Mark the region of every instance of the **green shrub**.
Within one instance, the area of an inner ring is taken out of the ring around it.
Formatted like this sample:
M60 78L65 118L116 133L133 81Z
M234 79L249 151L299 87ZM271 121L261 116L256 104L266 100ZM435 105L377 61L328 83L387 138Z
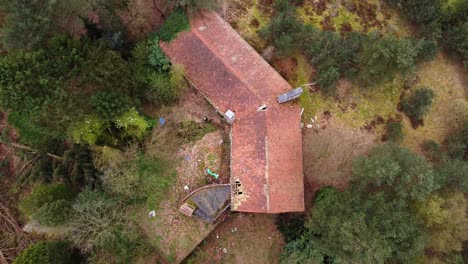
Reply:
M149 64L155 68L157 72L162 73L168 71L170 68L170 62L168 58L164 53L160 47L159 44L159 39L157 36L153 36L153 38L149 41L148 60ZM142 49L141 46L140 49Z
M445 141L447 154L453 159L468 160L468 122L465 122L463 128L456 131L452 133L448 136L447 137Z
M99 92L93 95L91 99L91 103L99 117L103 118L105 120L112 120L117 116L130 109L130 99L127 97L112 91L102 91L104 92Z
M431 160L438 160L441 156L441 149L439 144L433 140L425 140L421 143L421 147L426 157Z
M359 55L359 64L360 68L358 76L358 80L363 84L368 86L394 79L397 74L407 75L414 72L417 56L418 56L419 48L411 39L399 39L394 36L386 37L381 37L377 35L372 35L364 43L362 52Z
M388 140L395 142L400 142L402 141L404 137L403 130L403 126L401 122L391 121L386 124L386 131L385 138Z
M73 192L63 184L41 184L34 187L31 193L27 196L21 199L19 206L20 211L26 216L30 216L37 212L41 207L47 204L52 203L59 200L65 200L70 201L74 196Z
M66 200L59 200L43 205L37 212L32 215L32 219L37 221L40 224L44 226L55 226L59 225L64 224L68 221L70 217L71 207L71 203Z
M16 264L68 264L81 263L81 257L74 253L69 243L60 241L45 241L43 242L39 242L31 245L27 248L15 259L13 263Z
M429 111L431 105L435 94L431 89L427 88L420 88L415 91L409 98L406 98L401 101L401 107L402 111L406 113L412 120L420 122Z
M71 125L68 132L73 142L79 144L85 144L94 145L104 132L104 129L106 125L105 122L96 116L92 115L88 115L81 120Z
M317 191L314 197L314 203L318 203L325 199L327 197L331 195L336 195L338 191L334 187L330 186L326 186L324 187L323 187Z
M437 42L430 40L422 39L417 42L416 41L418 48L417 61L432 61L436 56L438 52L438 49Z
M276 219L275 222L279 230L283 235L286 243L297 239L301 237L306 230L304 226L305 219L303 215L281 214L279 214Z
M188 19L185 13L182 9L178 9L174 11L167 17L159 31L158 34L162 41L170 42L171 41L176 38L179 32L186 31L190 30L190 27Z
M149 128L149 124L147 120L142 116L133 108L123 113L121 116L120 116L115 119L115 124L116 128L120 129L125 137L129 137L137 139L141 139L146 133L148 128Z

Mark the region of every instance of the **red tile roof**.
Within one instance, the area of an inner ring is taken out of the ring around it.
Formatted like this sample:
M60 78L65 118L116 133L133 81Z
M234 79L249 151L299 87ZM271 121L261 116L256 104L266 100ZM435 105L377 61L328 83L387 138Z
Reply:
M214 12L206 12L191 21L191 31L180 33L178 37L170 43L161 43L161 46L173 63L183 65L187 77L194 85L214 106L220 113L224 113L229 109L235 111L236 118L231 128L231 183L240 182L242 194L232 193L231 210L247 212L274 213L300 211L304 211L304 196L302 154L302 138L300 126L300 108L294 104L279 105L275 100L279 95L293 89L258 53L241 38L234 29ZM262 103L268 105L266 111L256 111Z

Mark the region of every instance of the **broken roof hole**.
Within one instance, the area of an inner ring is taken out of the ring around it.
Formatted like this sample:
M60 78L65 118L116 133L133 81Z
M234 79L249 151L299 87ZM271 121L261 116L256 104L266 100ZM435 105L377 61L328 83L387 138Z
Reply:
M265 111L266 110L268 106L265 104L261 104L263 105L259 105L257 111Z

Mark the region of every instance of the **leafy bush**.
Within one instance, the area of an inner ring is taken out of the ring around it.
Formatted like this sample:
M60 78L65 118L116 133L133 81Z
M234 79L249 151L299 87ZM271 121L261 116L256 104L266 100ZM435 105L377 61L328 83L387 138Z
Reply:
M436 190L440 187L435 180L435 175L430 165L424 157L414 154L407 149L398 147L393 144L385 144L377 147L372 151L369 157L359 157L354 161L353 168L353 174L355 178L363 188L384 188L395 197L401 198L409 201L416 200L420 201L425 199L432 191Z
M148 128L149 128L149 124L147 120L143 116L139 115L137 111L133 108L123 113L121 116L120 116L115 119L115 124L116 128L121 129L124 137L129 137L137 139L141 139L146 133Z
M426 157L431 160L438 160L441 156L441 149L439 144L433 140L424 140L421 145L421 147Z
M404 136L403 131L403 126L401 122L391 121L386 124L386 130L385 139L395 142L399 142L403 140Z
M459 54L462 57L465 67L468 68L468 21L464 21L466 22L459 24L461 25L454 26L448 30L447 29L446 35L443 41L445 46Z
M68 221L71 215L71 202L64 200L58 200L53 202L43 205L37 212L32 215L32 219L37 221L40 224L46 226L55 226L59 225L64 224Z
M272 41L276 49L276 53L280 56L292 56L297 48L297 43L298 43L303 26L301 22L297 18L294 7L290 7L288 1L275 0L275 10L277 11L277 15L273 18L268 26L260 30L260 35L270 41Z
M168 71L170 68L170 62L169 60L162 50L159 45L159 39L157 36L153 36L153 38L149 41L148 60L149 64L155 68L157 72L162 73ZM142 49L141 46L140 49Z
M399 39L393 36L382 38L376 35L371 35L371 37L364 43L362 52L359 56L359 61L360 69L358 75L358 80L363 84L367 86L377 83L381 83L392 79L398 74L407 75L414 72L416 60L419 52L418 47L411 39Z
M27 248L14 260L13 264L48 264L52 263L63 264L77 264L81 262L81 257L73 252L71 247L69 243L60 241L47 241L43 242L40 242L33 244Z
M55 202L59 200L71 200L74 196L73 192L67 187L63 184L42 184L34 186L34 187L31 193L27 196L21 199L19 206L20 211L26 216L30 216L37 212L42 206Z
M150 83L149 96L150 100L156 103L163 104L169 104L173 103L178 99L182 92L185 86L183 77L184 75L183 69L179 66L174 65L170 71L169 75L161 73L154 73L150 75L149 85Z
M448 136L447 137L445 141L447 154L453 159L468 160L468 122L465 122L463 128L456 131L452 133Z
M413 92L410 98L406 98L401 101L401 107L402 111L406 113L411 119L415 121L420 122L428 112L432 103L433 99L435 95L431 89L427 88L420 88Z
M91 103L99 117L103 118L105 120L111 120L115 117L130 109L130 99L127 97L112 91L102 91L104 92L99 92L93 95L91 99Z
M190 30L190 27L188 19L185 13L182 9L178 9L174 11L167 17L159 31L158 34L162 41L170 42L171 41L176 38L177 34L181 32Z
M88 115L81 120L73 124L72 125L69 130L69 134L73 142L80 144L85 144L94 145L101 136L106 125L104 121L97 117L92 115Z
M304 217L302 216L287 214L279 214L276 219L275 222L279 230L283 235L286 243L297 239L300 238L305 231L304 223L305 221Z
M314 197L314 204L317 203L321 202L323 200L327 197L331 195L336 195L338 194L338 190L331 186L327 186L320 188L316 193Z

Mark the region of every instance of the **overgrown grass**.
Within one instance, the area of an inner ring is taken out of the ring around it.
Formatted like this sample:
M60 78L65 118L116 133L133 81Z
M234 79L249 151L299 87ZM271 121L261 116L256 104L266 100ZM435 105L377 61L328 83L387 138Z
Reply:
M435 94L432 106L424 120L424 125L414 129L411 126L409 119L404 118L403 123L405 128L406 136L402 143L404 146L414 150L418 150L421 143L426 139L431 139L440 144L446 136L453 130L454 126L453 114L451 108L455 100L460 98L466 100L465 84L466 78L466 73L460 62L451 59L440 53L434 61L421 65L417 72L420 80L414 88L426 86L431 87Z

